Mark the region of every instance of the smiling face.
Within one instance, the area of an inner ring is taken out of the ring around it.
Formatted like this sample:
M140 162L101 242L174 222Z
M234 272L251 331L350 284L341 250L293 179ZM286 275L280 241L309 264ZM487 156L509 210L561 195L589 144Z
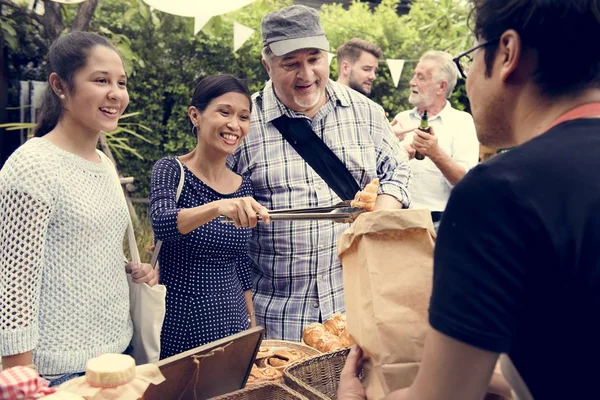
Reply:
M109 132L116 129L118 120L125 110L129 102L129 97L127 89L127 79L121 58L115 51L105 46L97 45L89 50L85 65L74 73L72 89L65 92L63 119L69 119L69 123L77 126L80 131L93 135L103 132Z
M305 113L311 119L326 102L325 90L329 76L329 67L326 52L316 49L301 49L282 56L273 56L271 61L262 61L272 81L275 93L282 103L292 110Z
M376 78L376 72L378 68L378 59L373 55L365 51L363 51L360 57L350 68L350 72L348 80L349 86L353 89L367 96L371 93L373 83Z
M210 102L202 113L198 112L195 107L190 107L190 114L196 115L196 120L192 122L198 127L198 140L199 144L216 151L228 154L232 154L240 144L243 139L247 135L250 123L250 102L248 98L245 94L234 92L229 92L215 98Z

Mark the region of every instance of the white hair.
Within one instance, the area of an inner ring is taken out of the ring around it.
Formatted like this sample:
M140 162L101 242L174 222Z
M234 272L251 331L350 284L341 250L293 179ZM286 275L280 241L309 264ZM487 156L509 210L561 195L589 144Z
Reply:
M274 54L268 45L264 47L263 48L261 52L262 56L262 57L270 66L271 64L271 62L274 56Z
M449 98L456 85L459 72L450 54L442 51L428 51L420 58L419 62L430 60L435 62L435 66L433 70L433 77L436 82L446 81L448 86L446 92L446 98Z

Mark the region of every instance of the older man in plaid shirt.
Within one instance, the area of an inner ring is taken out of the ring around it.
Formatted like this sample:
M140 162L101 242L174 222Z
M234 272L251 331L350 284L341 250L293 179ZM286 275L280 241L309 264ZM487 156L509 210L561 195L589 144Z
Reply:
M250 132L229 163L237 173L249 175L254 186L256 199L270 210L279 209L330 206L341 200L282 136L271 122L281 116L307 119L313 130L345 165L361 188L375 178L380 178L380 191L375 208L407 208L410 202L407 186L409 175L408 160L393 133L382 108L362 95L329 79L328 44L316 10L297 4L271 13L262 20L263 63L270 78L262 91L254 95ZM333 313L344 311L341 265L337 255L337 239L349 225L322 221L305 221L262 223L254 230L249 251L254 263L254 304L258 324L266 327L266 338L299 341L304 327L313 322L327 320Z

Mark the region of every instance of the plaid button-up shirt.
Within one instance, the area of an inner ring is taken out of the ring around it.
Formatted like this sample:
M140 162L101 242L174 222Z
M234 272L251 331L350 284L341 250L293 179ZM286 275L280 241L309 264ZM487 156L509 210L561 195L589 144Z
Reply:
M299 341L304 327L310 323L329 318L333 313L345 311L344 304L341 266L337 253L337 239L350 225L323 221L300 221L288 222L278 221L268 225L260 223L254 230L249 246L250 257L254 262L254 306L258 324L266 327L266 338ZM407 207L410 202L408 191L409 167L406 153L402 151L380 106L354 91L330 80L326 88L327 101L310 122L314 131L344 163L359 185L363 187L377 176L380 180L380 193L392 195ZM254 187L256 200L269 209L280 209L329 206L342 201L281 135L271 122L283 114L295 118L308 118L303 114L289 109L277 100L270 80L262 91L254 95L250 131L240 147L229 161L230 166L240 174L249 175Z

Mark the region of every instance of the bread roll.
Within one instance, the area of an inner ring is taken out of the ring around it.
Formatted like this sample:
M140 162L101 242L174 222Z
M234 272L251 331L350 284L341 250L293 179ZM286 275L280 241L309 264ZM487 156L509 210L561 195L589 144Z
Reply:
M339 338L331 333L326 331L320 338L315 347L321 352L325 353L337 350L344 348L343 347Z
M282 369L286 367L290 364L304 358L304 354L296 350L290 349L288 350L283 350L275 351L274 355L266 360L268 364L279 369Z
M366 185L364 189L356 193L355 198L351 202L351 207L361 208L367 211L372 211L374 210L377 197L379 189L379 179L376 178Z
M316 349L316 345L322 335L326 333L325 327L321 324L317 322L318 323L313 323L309 325L304 329L302 337L304 343Z
M339 335L340 341L343 347L349 347L356 343L354 341L352 338L349 334L346 328L344 328L340 333Z
M251 370L250 374L247 380L247 384L252 384L258 382L262 377L262 373L257 366L253 364Z
M378 178L374 178L369 184L367 184L363 190L363 191L367 193L378 194L379 188L379 180Z
M265 347L261 346L256 356L256 360L260 360L273 356L274 353L273 352L270 347Z
M327 331L328 331L334 335L339 336L342 330L346 329L346 316L340 313L336 313L329 319L323 324Z
M272 367L268 366L263 368L260 368L255 365L253 365L249 376L246 384L255 384L261 382L268 381L272 381L280 379L282 377L282 373L276 369Z
M282 372L272 367L268 366L264 368L260 368L260 372L262 373L262 377L261 380L266 381L272 381L280 379L283 375Z

